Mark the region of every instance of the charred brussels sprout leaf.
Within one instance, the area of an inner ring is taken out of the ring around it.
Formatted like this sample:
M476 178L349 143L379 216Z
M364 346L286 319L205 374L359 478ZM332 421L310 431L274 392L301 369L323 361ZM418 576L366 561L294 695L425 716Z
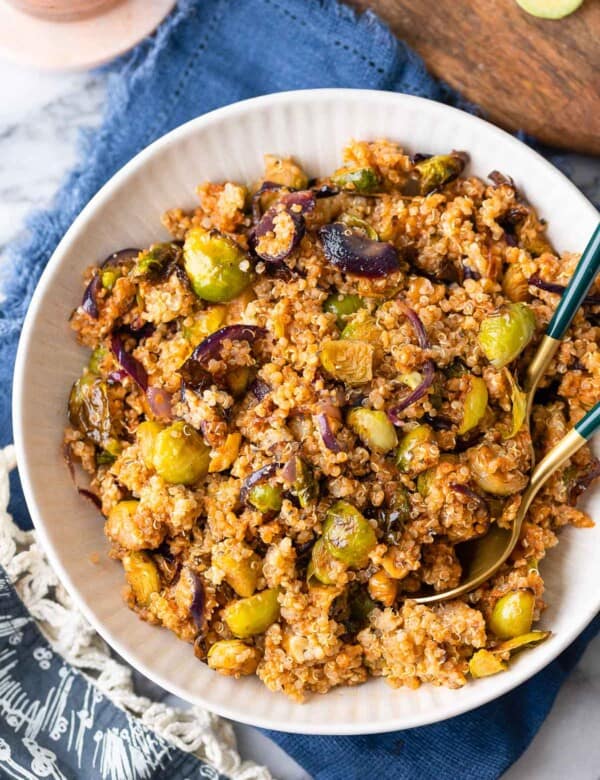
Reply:
M454 179L464 170L467 160L466 154L459 152L453 152L452 154L446 155L438 155L427 158L417 163L415 168L419 175L420 189L420 194L425 195Z

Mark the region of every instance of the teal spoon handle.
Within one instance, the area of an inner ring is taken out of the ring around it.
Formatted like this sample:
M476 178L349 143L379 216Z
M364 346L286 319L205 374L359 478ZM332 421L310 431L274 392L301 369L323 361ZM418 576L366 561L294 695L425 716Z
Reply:
M577 311L580 307L600 269L600 223L596 228L581 257L573 275L561 298L547 329L546 334L554 339L561 340L571 323Z
M588 440L597 431L600 426L600 402L597 402L575 426L575 429L579 435Z

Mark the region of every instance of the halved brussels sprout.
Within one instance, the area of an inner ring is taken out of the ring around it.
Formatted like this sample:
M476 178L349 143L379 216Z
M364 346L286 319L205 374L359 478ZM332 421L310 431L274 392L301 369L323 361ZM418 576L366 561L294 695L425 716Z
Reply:
M379 241L380 239L379 235L371 225L364 220L350 213L343 213L338 217L338 221L350 227L355 228L363 232L366 237L373 241Z
M435 439L433 431L429 425L421 424L406 433L400 441L396 458L396 464L401 470L406 472L411 470L411 463L413 459L415 448L426 443L433 443Z
M263 633L273 623L278 620L280 611L278 599L279 589L271 588L249 597L233 602L224 609L223 618L228 627L236 637L244 638Z
M510 639L530 632L533 619L535 604L535 596L530 590L515 590L508 593L499 599L494 606L489 621L489 628L499 639Z
M398 440L395 428L387 416L385 412L373 410L361 407L356 407L349 412L347 418L347 424L360 438L369 449L385 453L397 446Z
M420 187L420 194L425 195L460 175L466 164L465 155L460 153L454 153L446 155L438 155L427 158L419 162L415 165L415 169L419 173Z
M281 486L265 483L256 484L249 492L247 498L248 502L262 513L265 514L273 512L278 512L281 510L283 498Z
M505 294L511 302L521 302L526 301L529 297L529 286L527 278L518 264L512 264L507 269L503 276L502 287Z
M374 349L372 345L364 341L341 340L324 342L320 354L320 361L322 366L332 377L349 385L359 385L371 381Z
M224 305L214 305L194 315L194 319L191 324L182 328L182 334L192 347L194 347L201 343L207 336L216 331L224 324L227 313L227 307Z
M184 266L194 291L198 297L210 302L219 303L230 301L239 295L251 282L253 277L247 256L235 242L214 230L210 232L196 226L187 232L184 247Z
M335 558L353 568L363 568L368 564L369 554L376 544L377 540L374 530L368 521L355 506L345 501L337 501L327 512L326 519L323 525L323 539L326 550Z
M324 311L335 315L337 324L339 328L343 328L347 317L353 314L365 305L363 300L360 296L352 294L348 294L332 293L325 301L323 305Z
M172 484L178 484L193 485L206 476L209 467L210 451L200 435L188 424L183 421L178 421L164 429L156 436L152 461L156 472L166 481Z
M501 449L496 445L489 445L484 443L467 451L468 462L474 480L479 487L486 492L498 496L508 496L519 492L526 487L528 480L527 476L516 467L511 470L501 469Z
M305 508L311 503L317 500L319 493L319 487L314 475L312 468L303 460L299 457L295 455L294 462L294 469L295 477L293 482L290 487L290 493L297 498L298 502L302 508Z
M106 382L90 373L86 373L74 383L69 398L68 406L70 423L76 428L89 440L95 444L105 448L113 438L112 433L112 423L108 395L108 388Z
M469 662L469 672L473 678L480 678L492 675L506 670L508 665L490 651L485 649L481 649L474 653Z
M265 166L265 173L264 180L268 181L298 190L305 190L308 184L308 178L302 167L291 158L282 158L275 155L268 154L264 156Z
M339 169L333 174L332 179L333 183L338 187L342 189L349 190L359 193L367 193L376 189L379 184L379 178L375 170L371 167L353 168L347 167Z
M535 332L536 324L536 319L532 309L527 304L520 302L508 304L495 314L487 317L481 322L478 339L483 352L486 357L494 367L501 368L514 360L530 342Z
M309 586L313 584L315 580L324 585L334 585L337 580L337 576L343 568L343 564L329 553L325 546L322 536L315 543L312 549L311 558L307 571L307 582Z
M132 590L136 601L141 606L149 606L151 594L160 592L161 586L160 576L158 570L151 557L146 552L132 552L123 557L122 562L124 568L126 579Z
M346 339L362 341L371 344L375 347L381 344L381 339L382 333L372 316L365 311L359 312L349 320L343 329L340 338L346 340Z
M176 262L181 256L181 249L178 244L171 242L153 244L148 250L142 251L139 255L135 266L133 270L134 275L139 276L158 276L162 274L170 263Z
M488 400L488 392L486 383L481 377L471 376L469 380L470 386L464 398L464 404L463 419L457 434L462 435L478 425L484 416L487 408Z

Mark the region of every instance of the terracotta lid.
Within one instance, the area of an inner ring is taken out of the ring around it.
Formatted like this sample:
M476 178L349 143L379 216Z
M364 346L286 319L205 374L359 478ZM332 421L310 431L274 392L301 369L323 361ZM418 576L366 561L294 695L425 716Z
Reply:
M117 2L101 3L98 11L98 2L91 4L87 14L80 15L76 13L67 20L50 16L44 7L53 4L40 0L0 0L0 56L19 64L45 70L63 71L89 68L101 65L124 53L152 32L175 5L175 0L121 0ZM19 9L19 5L37 9L41 15L34 15ZM82 8L87 3L81 1Z

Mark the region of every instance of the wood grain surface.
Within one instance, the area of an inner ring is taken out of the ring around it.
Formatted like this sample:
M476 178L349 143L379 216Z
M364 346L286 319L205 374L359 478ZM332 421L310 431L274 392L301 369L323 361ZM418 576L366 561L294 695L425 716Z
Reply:
M482 107L488 119L510 130L522 129L548 144L600 155L600 0L585 0L580 9L569 17L556 21L537 19L527 14L512 0L350 0L350 4L361 10L371 8L384 19L398 36L420 53L432 73L460 91L466 98Z

